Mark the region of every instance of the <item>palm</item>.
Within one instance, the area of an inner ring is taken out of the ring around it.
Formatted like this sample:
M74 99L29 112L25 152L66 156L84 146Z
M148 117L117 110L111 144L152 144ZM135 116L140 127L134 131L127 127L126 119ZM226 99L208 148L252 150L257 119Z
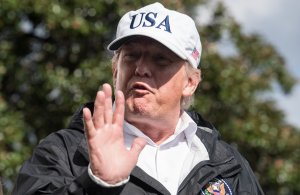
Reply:
M122 92L117 92L116 97L116 108L114 113L112 107L112 92L111 87L107 84L103 84L103 91L99 91L96 98L93 117L90 111L86 108L83 110L84 114L85 128L88 146L89 149L90 163L91 168L94 175L109 183L116 183L127 178L135 165L139 154L145 145L145 141L140 138L135 139L130 150L127 149L124 144L123 130L124 112L124 97Z

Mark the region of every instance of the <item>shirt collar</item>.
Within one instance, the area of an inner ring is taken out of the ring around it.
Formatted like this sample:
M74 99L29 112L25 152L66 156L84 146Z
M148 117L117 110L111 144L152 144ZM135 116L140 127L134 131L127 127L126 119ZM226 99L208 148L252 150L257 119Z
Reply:
M192 119L186 112L183 112L177 123L176 128L172 137L171 138L166 140L162 145L166 142L169 142L175 140L175 138L183 133L184 133L185 138L189 147L191 147L192 141L193 143L193 138L197 130L197 125ZM146 135L140 130L134 126L125 121L124 124L124 129L125 133L138 137L141 137L146 139L148 143L149 144L155 146L156 144Z

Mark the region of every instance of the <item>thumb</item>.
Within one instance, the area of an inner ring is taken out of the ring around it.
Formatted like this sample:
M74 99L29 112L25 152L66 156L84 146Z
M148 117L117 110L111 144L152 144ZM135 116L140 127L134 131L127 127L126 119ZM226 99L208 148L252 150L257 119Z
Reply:
M137 137L139 138L135 138L132 144L131 148L130 152L131 150L131 154L136 158L134 159L137 159L139 155L145 146L147 142L145 142L147 141L143 138Z

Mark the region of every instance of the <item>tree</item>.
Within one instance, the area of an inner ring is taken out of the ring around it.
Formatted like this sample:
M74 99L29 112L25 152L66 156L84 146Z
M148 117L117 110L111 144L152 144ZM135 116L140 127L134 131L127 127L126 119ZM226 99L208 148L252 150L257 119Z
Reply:
M216 8L213 17L212 21L209 25L201 27L202 40L204 47L204 54L202 58L202 72L204 76L200 89L197 93L199 98L196 100L195 108L202 111L220 130L224 139L235 145L246 157L255 171L264 189L267 194L295 194L299 193L299 188L296 181L299 181L299 147L297 147L300 137L299 131L284 122L284 116L282 112L276 108L274 100L264 98L264 95L272 90L272 85L276 82L282 89L286 93L290 92L295 81L287 71L283 59L270 44L264 41L260 36L255 34L249 35L244 34L240 26L226 11L223 5L219 4ZM216 46L224 37L231 43L235 50L235 54L228 56L223 56L216 50Z
M114 35L118 20L127 11L154 1L103 1L81 0L71 1L67 0L55 1L32 1L3 0L0 9L0 129L0 174L4 183L4 193L9 193L11 189L17 172L22 162L27 158L38 141L50 133L66 126L71 115L80 104L93 100L99 85L105 82L111 82L110 73L110 55L105 48ZM289 92L294 82L284 66L284 61L272 46L264 41L259 35L243 35L241 28L220 4L214 11L214 19L207 25L199 27L204 48L201 64L204 79L197 93L194 109L202 112L205 117L213 122L221 132L224 139L238 146L239 150L244 154L254 168L266 192L274 194L296 193L300 191L296 184L299 179L299 151L295 151L299 138L299 132L295 128L284 123L282 112L275 109L274 102L261 98L261 94L271 89L272 82L278 82L284 91ZM236 56L224 57L213 48L222 38L224 34L228 34L237 52ZM184 1L166 1L165 5L193 15L198 11L192 7L204 2L194 0Z

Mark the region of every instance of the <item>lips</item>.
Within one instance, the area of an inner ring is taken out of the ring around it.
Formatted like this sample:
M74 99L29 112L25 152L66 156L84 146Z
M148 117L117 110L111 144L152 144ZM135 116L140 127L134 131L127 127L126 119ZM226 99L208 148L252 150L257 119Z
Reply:
M132 87L132 89L141 90L147 90L147 89L144 85L138 84L134 84Z
M132 84L130 88L132 91L140 93L150 93L148 92L152 93L152 89L146 84L141 82L136 82Z

